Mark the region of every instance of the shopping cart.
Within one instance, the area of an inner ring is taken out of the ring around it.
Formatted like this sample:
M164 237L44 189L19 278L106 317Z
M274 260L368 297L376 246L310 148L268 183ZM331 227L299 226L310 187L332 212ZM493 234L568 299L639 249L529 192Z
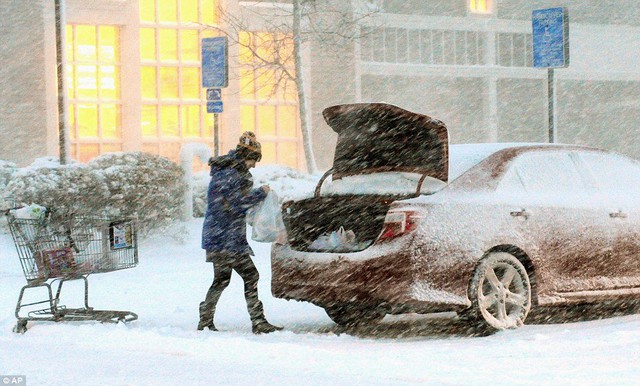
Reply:
M26 333L28 321L82 321L93 320L103 322L129 322L137 319L137 315L129 311L97 310L89 306L88 295L88 275L109 272L135 267L138 263L138 249L135 219L112 219L101 217L67 217L62 220L50 221L51 216L47 214L38 218L20 218L14 209L8 209L5 213L27 284L20 291L15 312L17 322L14 332ZM84 280L84 308L68 308L60 303L60 294L65 281ZM40 292L39 300L23 303L25 290L45 287L49 296L42 296L42 289L34 292ZM52 288L57 281L57 289L54 297Z

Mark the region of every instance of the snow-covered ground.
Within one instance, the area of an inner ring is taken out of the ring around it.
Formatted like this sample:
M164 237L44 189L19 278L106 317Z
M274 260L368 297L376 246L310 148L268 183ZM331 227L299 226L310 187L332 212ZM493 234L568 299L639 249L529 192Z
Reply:
M90 304L97 308L129 310L139 313L139 320L127 324L30 322L28 332L23 335L13 333L15 303L24 279L9 234L0 234L0 374L24 374L29 384L84 385L252 384L289 385L312 384L479 384L636 384L640 376L640 316L634 315L565 324L528 325L518 330L499 333L488 337L468 336L449 315L387 317L375 331L341 332L319 308L309 304L274 299L270 294L269 245L252 243L257 255L255 261L261 274L260 289L268 318L286 328L282 332L258 336L252 335L243 297L241 279L234 274L231 285L222 296L216 320L220 332L196 332L197 308L212 278L211 265L204 262L204 253L199 248L201 220L196 219L186 225L187 234L184 243L167 236L144 241L140 248L140 264L133 269L90 277ZM68 282L67 305L78 306L81 302L70 295L81 293L80 282Z
M556 324L527 325L520 329L483 337L471 335L451 314L387 316L381 325L372 330L343 331L328 318L322 309L310 304L274 299L270 292L269 244L251 242L256 254L254 260L261 275L259 291L269 320L286 328L281 332L257 336L252 334L243 296L242 281L236 274L220 301L215 321L220 332L197 332L198 306L213 278L212 265L204 262L204 252L199 248L202 218L181 225L183 238L163 234L143 241L140 246L140 264L133 269L90 276L90 304L97 309L131 310L139 314L139 320L126 324L101 324L96 322L66 323L36 322L30 324L26 334L13 333L15 303L24 278L10 235L0 231L0 375L26 375L28 385L261 385L389 385L393 384L504 385L518 384L635 385L640 377L640 315L612 316L604 319ZM81 306L82 281L65 283L62 300L68 307ZM282 196L293 196L305 189L294 188Z

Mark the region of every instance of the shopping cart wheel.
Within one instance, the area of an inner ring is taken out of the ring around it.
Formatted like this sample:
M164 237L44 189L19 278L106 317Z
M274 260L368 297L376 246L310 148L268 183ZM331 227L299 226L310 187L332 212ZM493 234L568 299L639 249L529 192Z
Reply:
M22 334L26 332L27 330L27 322L29 322L25 319L18 319L18 320L15 327L14 326L13 332Z

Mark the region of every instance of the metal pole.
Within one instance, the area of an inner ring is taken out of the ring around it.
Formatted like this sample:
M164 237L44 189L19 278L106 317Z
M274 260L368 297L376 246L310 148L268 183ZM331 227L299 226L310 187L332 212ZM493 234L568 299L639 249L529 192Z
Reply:
M214 113L214 153L215 157L218 157L219 155L219 115L220 114Z
M70 147L67 136L67 104L65 78L66 67L65 52L66 37L65 34L66 25L65 8L65 0L55 0L55 15L56 37L56 44L58 99L59 156L60 164L66 164L68 160L70 151Z
M554 72L554 68L548 68L548 124L549 130L548 134L549 136L549 143L555 143L557 138L556 134L555 121L555 95Z

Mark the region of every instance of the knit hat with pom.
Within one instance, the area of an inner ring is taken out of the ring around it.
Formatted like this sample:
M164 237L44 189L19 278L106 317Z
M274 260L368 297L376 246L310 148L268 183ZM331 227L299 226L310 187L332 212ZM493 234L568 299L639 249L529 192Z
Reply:
M247 131L242 134L236 147L236 152L240 158L247 160L255 160L256 162L260 161L262 156L261 151L261 146L256 137L254 133L250 131Z

